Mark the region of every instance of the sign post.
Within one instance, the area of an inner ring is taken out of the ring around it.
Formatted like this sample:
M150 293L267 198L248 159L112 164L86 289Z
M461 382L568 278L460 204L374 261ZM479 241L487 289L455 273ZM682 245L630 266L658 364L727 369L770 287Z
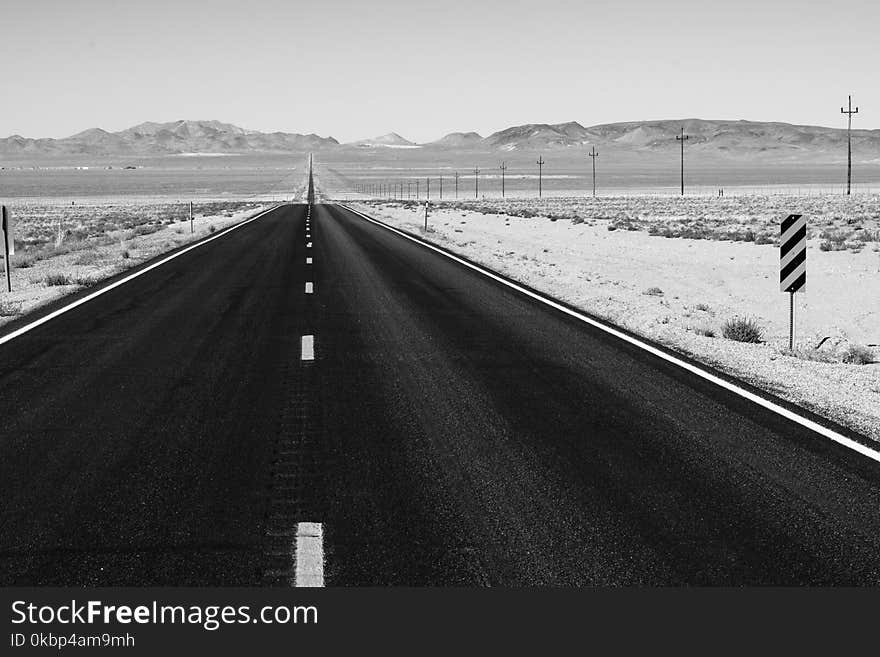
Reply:
M793 350L794 340L794 294L799 291L806 292L806 250L807 246L806 227L806 219L800 214L791 214L781 223L780 252L780 290L790 294L790 313L789 350Z
M424 229L426 233L428 229L428 223L429 205L429 201L426 200L425 206L424 225Z
M8 292L12 292L11 279L11 267L10 256L14 251L14 243L11 234L11 227L6 206L0 206L0 231L2 231L2 235L4 254L4 266Z
M194 222L193 203L194 202L190 201L189 206L189 218L191 230L191 234L194 234Z

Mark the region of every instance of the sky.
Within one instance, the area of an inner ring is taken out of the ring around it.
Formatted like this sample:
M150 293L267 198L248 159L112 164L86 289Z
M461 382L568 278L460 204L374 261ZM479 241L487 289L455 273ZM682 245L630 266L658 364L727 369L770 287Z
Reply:
M880 1L850 0L846 3L782 0L695 1L687 0L542 1L490 0L427 2L416 0L279 0L217 1L3 0L4 31L0 43L0 136L64 137L94 126L115 132L147 120L214 119L257 130L314 133L347 141L394 132L414 141L427 142L454 131L476 131L486 135L513 125L577 121L585 125L623 121L688 118L757 120L844 127L847 118L839 113L849 93L860 110L853 127L880 129L880 85L876 85L876 68L880 60Z

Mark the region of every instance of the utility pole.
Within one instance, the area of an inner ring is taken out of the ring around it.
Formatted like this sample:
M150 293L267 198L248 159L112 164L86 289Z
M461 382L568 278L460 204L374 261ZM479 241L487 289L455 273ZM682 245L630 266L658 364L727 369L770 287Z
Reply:
M426 199L429 200L430 198L430 177L426 178Z
M4 254L4 265L7 288L7 292L12 292L11 277L11 268L10 251L14 249L14 243L11 236L9 216L6 205L0 206L0 232L2 232L2 238L3 242L2 246Z
M593 146L590 153L588 154L592 161L592 196L595 197L596 195L596 159L599 155L598 150L597 152L595 146Z
M499 168L502 173L502 197L505 198L505 173L507 168L506 162L502 162Z
M439 200L442 200L443 190L443 179L442 175L440 176L439 177Z
M459 173L456 171L454 175L455 181L455 196L456 200L458 199L459 179Z
M684 196L684 142L689 139L689 135L684 135L684 128L682 125L681 132L681 136L676 136L676 140L681 142L681 195Z
M858 106L853 110L852 106L851 95L848 98L848 109L841 108L841 113L847 114L848 118L847 137L848 146L847 157L847 189L846 194L851 195L851 173L852 169L851 154L851 133L852 115L859 112Z
M542 156L539 156L537 163L539 167L539 198L543 197L542 196L542 168L545 163Z
M416 187L416 199L419 199L420 197L420 181L418 180L415 181Z
M478 199L479 179L479 174L480 172L478 167L474 167L475 187L475 199Z

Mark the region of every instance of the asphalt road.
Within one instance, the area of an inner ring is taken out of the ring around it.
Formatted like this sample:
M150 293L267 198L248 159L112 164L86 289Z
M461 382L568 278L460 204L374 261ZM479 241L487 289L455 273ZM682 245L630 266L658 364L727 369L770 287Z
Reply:
M300 521L322 523L325 581L329 585L870 584L880 583L880 466L772 413L332 205L313 208L311 237L306 240L304 206L287 206L160 267L0 347L0 584L289 585L293 530ZM315 361L301 361L302 335L314 335Z

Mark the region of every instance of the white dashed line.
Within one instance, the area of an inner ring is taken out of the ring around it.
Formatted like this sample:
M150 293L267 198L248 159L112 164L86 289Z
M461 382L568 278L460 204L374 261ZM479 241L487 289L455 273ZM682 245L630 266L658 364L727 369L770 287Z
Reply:
M312 264L313 262L313 261L312 257L307 257L306 260L306 264Z
M301 360L306 361L313 361L315 357L314 354L314 335L304 335L301 340Z
M503 278L489 270L464 260L431 244L416 238L398 229L345 205L339 204L345 209L376 225L418 244L483 275L503 285L611 335L681 368L800 425L860 454L880 463L880 452L860 443L778 404L722 378L696 365L680 359L642 340L599 322L588 316Z
M312 246L312 242L309 242L306 244L306 248L311 248Z
M295 545L295 572L294 587L324 587L324 577L323 528L321 523L309 522L299 522L297 526Z
M311 282L306 282L305 285L305 294L313 294L313 283Z

